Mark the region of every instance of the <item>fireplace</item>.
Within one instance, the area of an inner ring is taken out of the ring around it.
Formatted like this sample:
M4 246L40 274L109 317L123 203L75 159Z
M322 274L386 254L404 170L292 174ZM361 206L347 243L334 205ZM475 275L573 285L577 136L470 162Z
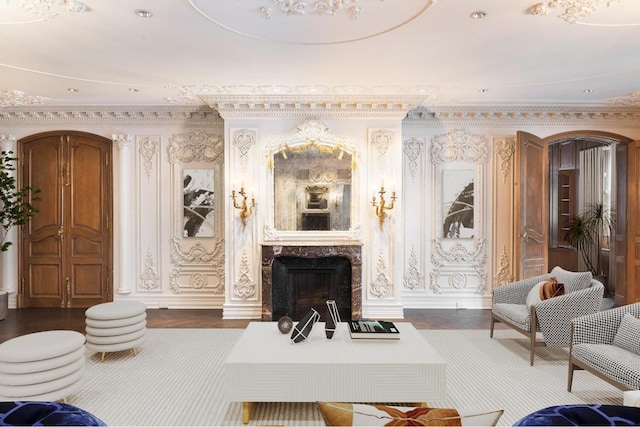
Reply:
M296 321L313 307L325 316L325 300L330 299L336 300L342 319L361 319L361 248L360 244L315 246L303 245L262 245L262 320L276 320L287 314Z

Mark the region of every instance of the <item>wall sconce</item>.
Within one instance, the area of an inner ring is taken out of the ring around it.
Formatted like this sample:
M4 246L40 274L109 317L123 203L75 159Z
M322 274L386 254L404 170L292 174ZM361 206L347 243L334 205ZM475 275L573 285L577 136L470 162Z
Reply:
M391 201L390 205L386 206L386 201L384 197L385 191L383 185L379 192L380 199L380 203L377 204L375 195L372 199L372 204L376 209L375 211L379 221L379 226L382 231L384 220L386 219L387 215L386 211L394 208L395 201L397 197L395 192L396 191L392 192Z
M242 187L238 193L242 198L240 203L237 202L236 191L232 189L231 196L233 202L233 206L240 211L239 214L241 222L243 227L243 231L245 230L246 226L247 219L251 216L253 212L253 208L256 207L255 199L253 197L251 200L251 205L248 205L247 201L248 199L244 187Z

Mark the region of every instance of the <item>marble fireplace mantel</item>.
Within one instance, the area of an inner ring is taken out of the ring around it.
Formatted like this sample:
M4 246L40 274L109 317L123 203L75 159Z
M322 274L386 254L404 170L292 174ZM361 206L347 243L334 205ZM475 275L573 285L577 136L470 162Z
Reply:
M267 244L262 244L262 258L261 262L262 274L262 321L272 321L272 290L273 280L272 267L274 259L281 257L317 258L328 257L343 257L348 259L351 264L351 313L354 320L361 319L362 313L361 297L362 277L362 242L339 242L334 244L323 242L306 242Z

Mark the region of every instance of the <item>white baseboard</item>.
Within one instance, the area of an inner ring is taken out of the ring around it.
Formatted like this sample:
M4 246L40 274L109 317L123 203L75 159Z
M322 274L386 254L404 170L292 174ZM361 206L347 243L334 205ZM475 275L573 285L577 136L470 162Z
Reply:
M228 303L223 305L223 319L262 319L262 308L261 304L238 304Z

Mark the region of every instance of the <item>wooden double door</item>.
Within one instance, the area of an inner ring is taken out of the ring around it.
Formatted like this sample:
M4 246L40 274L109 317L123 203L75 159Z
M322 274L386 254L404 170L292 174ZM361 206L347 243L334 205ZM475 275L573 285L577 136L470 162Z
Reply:
M615 279L615 304L620 305L640 302L640 140L634 141L629 138L604 132L586 131L553 136L543 139L525 132L518 132L515 154L516 179L514 195L515 206L514 219L516 278L521 279L543 274L549 271L548 257L549 209L549 183L548 143L568 136L580 136L596 138L606 138L615 142L616 158L615 172L616 184L614 189L616 196L616 224L612 257L614 257L612 274Z
M38 134L20 140L18 157L21 162L21 184L40 189L41 202L36 207L40 210L20 232L20 281L17 307L87 307L112 300L112 199L111 140L99 136L81 132L66 131Z

